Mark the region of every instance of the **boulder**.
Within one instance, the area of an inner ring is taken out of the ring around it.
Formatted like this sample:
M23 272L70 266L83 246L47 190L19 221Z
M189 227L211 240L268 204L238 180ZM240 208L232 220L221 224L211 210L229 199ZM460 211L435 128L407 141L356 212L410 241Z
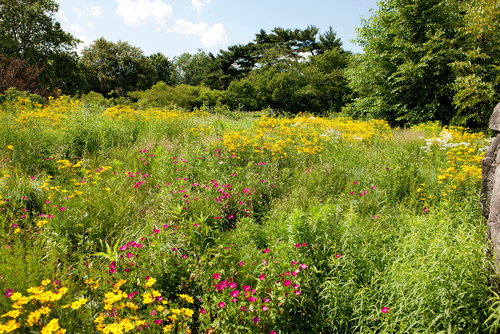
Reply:
M489 128L496 131L500 132L500 103L498 103L495 107L493 113L490 118L489 124Z
M490 253L494 260L497 274L500 278L500 168L496 168L500 165L500 134L497 134L487 150L482 161L482 174L481 197L481 202L483 209L483 214L487 221L487 230L486 239L491 245L491 251ZM490 119L489 127L493 130L500 132L500 102L494 109L493 113Z

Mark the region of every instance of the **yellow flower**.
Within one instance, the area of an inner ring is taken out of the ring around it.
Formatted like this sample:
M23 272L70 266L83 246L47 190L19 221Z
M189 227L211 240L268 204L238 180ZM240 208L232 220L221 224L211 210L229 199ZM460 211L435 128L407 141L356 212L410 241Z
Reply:
M16 322L15 320L11 320L4 324L5 325L0 324L0 333L8 333L13 332L20 327L21 324Z
M16 318L20 315L21 312L18 310L12 310L8 312L5 314L1 316L4 317L10 317L15 319Z
M46 220L40 220L42 221L38 221L36 225L38 226L42 226L48 223L48 221Z
M148 288L153 286L156 282L157 281L156 279L151 277L144 285L144 287Z
M193 297L190 296L185 294L180 294L179 297L192 304L194 301Z
M86 298L82 298L78 300L73 302L72 304L71 302L71 308L75 310L79 309L82 306L88 301Z
M65 333L65 330L61 329L59 325L58 319L53 319L41 330L41 334L51 334L59 330L59 333ZM60 331L63 330L62 332Z
M9 150L13 150L14 149L13 145L7 145L7 147Z
M50 279L45 279L47 280L44 280L40 283L44 286L45 286L51 283L51 280Z

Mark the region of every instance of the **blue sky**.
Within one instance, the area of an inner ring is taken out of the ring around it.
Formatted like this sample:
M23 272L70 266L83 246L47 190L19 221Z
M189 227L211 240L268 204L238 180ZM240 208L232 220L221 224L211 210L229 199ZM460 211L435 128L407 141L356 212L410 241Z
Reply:
M355 27L360 27L361 19L371 17L370 9L377 10L377 0L255 0L251 1L231 0L55 0L61 6L55 18L60 22L64 30L69 32L84 42L80 49L101 37L114 42L125 41L143 50L146 56L160 51L171 59L186 52L193 54L199 49L215 53L233 44L246 44L252 41L261 28L269 32L275 27L303 29L310 25L316 25L324 33L330 25L341 39L345 49L355 52L362 52L361 48L350 41L356 37Z

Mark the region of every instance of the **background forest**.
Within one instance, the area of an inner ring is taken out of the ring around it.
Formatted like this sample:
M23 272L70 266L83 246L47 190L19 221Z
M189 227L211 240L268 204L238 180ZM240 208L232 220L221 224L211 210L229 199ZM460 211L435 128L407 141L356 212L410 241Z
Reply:
M276 28L269 32L262 30L256 33L254 40L245 45L234 45L215 54L200 51L195 54L185 53L170 60L161 53L145 55L141 49L123 41L115 43L100 37L78 54L75 49L80 42L62 29L54 17L59 5L52 0L31 1L3 0L0 7L0 92L12 87L45 96L61 93L76 96L85 95L101 103L114 103L110 99L142 105L168 106L173 105L188 109L207 107L251 111L269 108L294 114L303 111L322 114L334 112L360 118L384 118L392 125L409 125L434 120L447 124L483 128L498 98L500 87L500 9L496 0L382 0L370 18L362 21L358 31L357 43L364 47L364 54L354 54L344 49L333 28L322 32L313 25L303 29Z

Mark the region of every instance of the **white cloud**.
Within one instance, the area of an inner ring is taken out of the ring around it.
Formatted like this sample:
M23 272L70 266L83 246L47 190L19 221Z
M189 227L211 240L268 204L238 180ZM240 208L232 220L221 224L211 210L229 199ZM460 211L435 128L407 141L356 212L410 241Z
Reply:
M211 0L191 0L191 4L194 9L199 13L201 13L202 9L207 5L211 3Z
M80 34L84 33L85 29L79 25L73 24L72 23L69 27L70 31L75 34Z
M89 21L85 23L88 27L93 28L95 25L95 23L91 21Z
M199 37L201 41L202 47L212 47L217 45L227 43L227 33L224 28L223 24L219 23L214 24L211 26L204 22L202 22L195 24L184 19L179 19L175 21L175 27L171 30L179 34L188 35L194 35Z
M96 6L81 8L76 8L78 7L73 8L74 12L80 17L84 16L88 16L99 17L103 15L103 10L100 6L96 5Z
M64 12L63 12L60 8L56 14L55 13L55 18L60 22L63 27L68 27L69 25L69 21L67 18L67 17Z
M162 26L165 26L167 22L173 15L172 6L166 4L161 0L117 0L118 5L117 8L117 14L123 18L125 25L137 27L148 22L153 21Z

